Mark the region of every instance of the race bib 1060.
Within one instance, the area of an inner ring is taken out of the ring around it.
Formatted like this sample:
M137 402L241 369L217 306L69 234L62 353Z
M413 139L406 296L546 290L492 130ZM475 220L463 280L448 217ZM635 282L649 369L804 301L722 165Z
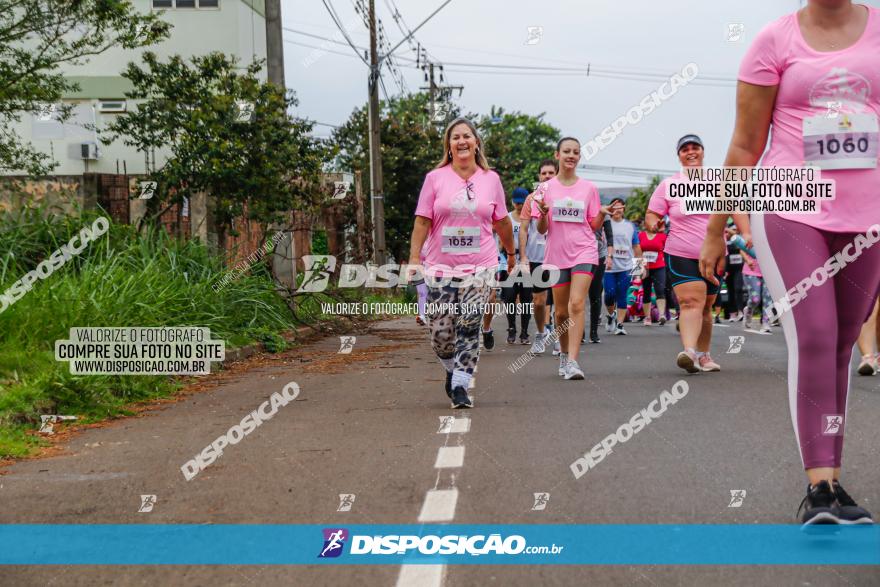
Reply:
M803 119L804 158L806 166L814 166L823 169L857 169L876 168L878 157L878 123L877 116L871 113L851 114L840 113L835 119L824 116L816 116Z

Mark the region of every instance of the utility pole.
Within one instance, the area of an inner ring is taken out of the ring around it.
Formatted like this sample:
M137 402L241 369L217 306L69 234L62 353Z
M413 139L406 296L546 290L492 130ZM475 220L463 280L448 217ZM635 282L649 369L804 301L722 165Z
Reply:
M280 0L265 0L265 17L267 64L267 73L268 81L277 85L283 90L285 86L284 73L282 29Z
M429 62L427 66L427 76L428 86L419 88L429 92L430 106L430 116L433 122L437 122L437 108L438 94L441 101L447 99L450 95L452 90L458 90L460 96L464 86L458 85L454 86L448 85L443 85L442 65L439 65L441 82L439 85L435 82L435 67L434 63ZM426 69L423 65L422 70Z
M369 0L370 50L370 72L368 85L369 93L369 101L368 105L370 163L371 179L370 183L371 209L373 225L374 262L378 265L385 265L386 259L383 183L382 172L378 89L380 72L379 57L377 51L377 38L375 4L375 0Z

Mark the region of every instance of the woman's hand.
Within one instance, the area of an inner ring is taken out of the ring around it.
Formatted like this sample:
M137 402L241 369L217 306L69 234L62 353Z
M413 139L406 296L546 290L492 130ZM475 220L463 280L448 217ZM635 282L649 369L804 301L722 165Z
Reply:
M419 258L412 259L411 257L406 268L404 283L409 283L415 280L424 280L424 268Z
M720 285L716 275L723 272L726 253L726 243L722 233L710 233L705 238L701 250L699 263L700 271L703 277L715 285Z
M541 200L533 200L533 203L537 205L538 210L542 218L546 217L547 213L548 213L549 209L543 199Z

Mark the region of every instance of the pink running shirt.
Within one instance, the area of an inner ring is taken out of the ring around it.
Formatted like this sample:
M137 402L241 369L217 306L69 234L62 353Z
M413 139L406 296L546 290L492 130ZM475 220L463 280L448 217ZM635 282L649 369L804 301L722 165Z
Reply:
M555 177L550 179L544 197L544 203L549 209L547 214L548 228L544 264L564 269L569 269L581 263L598 264L598 249L595 235L588 223L599 214L601 205L598 190L592 182L579 178L572 186L565 186ZM532 218L540 218L537 205L532 205Z
M498 251L493 234L493 225L508 215L502 184L497 173L479 168L466 182L453 169L451 164L427 173L414 215L426 217L433 222L423 249L424 263L427 275L438 277L448 276L461 277L473 273L476 268L490 268L494 271L498 264Z
M761 163L762 167L804 165L808 148L815 155L820 147L816 138L804 139L804 119L814 118L809 125L823 117L839 120L843 130L856 119L846 115L855 115L876 125L880 115L880 9L866 7L869 12L865 31L853 46L839 51L821 52L811 49L802 36L796 13L784 16L769 24L758 34L741 63L738 79L756 86L779 86L773 115L770 146ZM867 136L861 134L852 135L856 141L863 137L868 159L874 159L875 168L822 170L822 177L836 180L836 201L821 200L821 213L813 215L797 215L777 214L782 218L832 232L865 232L871 225L880 223L880 168L877 164L876 133L869 147ZM842 151L838 146L838 157L845 157ZM853 158L861 153L851 153Z
M668 197L668 185L673 181L681 180L685 177L679 172L669 178L664 179L655 190L648 203L648 210L662 216L668 215L670 228L664 248L665 253L691 259L699 259L701 247L706 235L709 219L709 214L699 214L685 215L680 208L680 199Z

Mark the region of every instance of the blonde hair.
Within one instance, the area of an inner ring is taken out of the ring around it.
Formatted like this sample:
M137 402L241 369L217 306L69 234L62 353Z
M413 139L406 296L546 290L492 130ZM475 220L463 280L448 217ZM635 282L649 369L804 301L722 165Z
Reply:
M443 156L434 169L438 169L450 164L452 161L450 142L450 138L453 128L460 124L465 124L473 134L477 143L477 149L475 155L476 164L484 170L489 170L489 164L483 151L483 141L475 125L468 118L459 117L450 122L444 131L443 148Z

